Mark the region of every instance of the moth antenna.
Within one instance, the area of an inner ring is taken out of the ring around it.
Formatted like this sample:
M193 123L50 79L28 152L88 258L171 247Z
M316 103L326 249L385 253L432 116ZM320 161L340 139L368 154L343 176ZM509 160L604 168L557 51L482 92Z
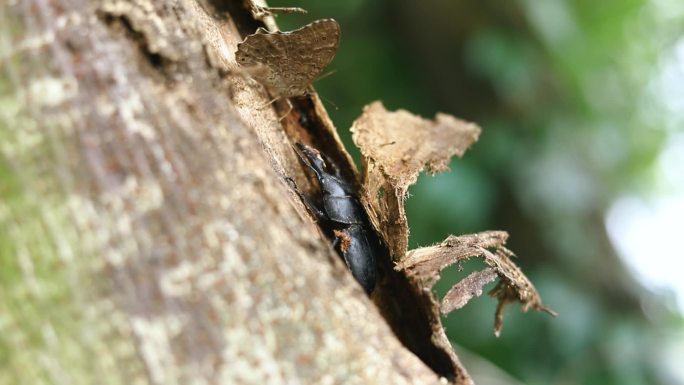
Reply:
M299 13L306 14L308 13L306 9L299 7L262 7L261 10L266 12L267 13L275 14L279 13L283 14L294 13Z
M279 99L280 99L280 96L276 97L265 104L259 107L261 109L267 107L271 105Z
M335 109L335 110L339 110L338 106L331 100L325 97L320 94L318 94L320 98L332 105Z
M317 82L326 78L336 73L338 71L336 70L332 70L327 72L326 73L321 75L314 80L314 82Z
M338 106L331 100L323 96L319 93L314 90L312 86L309 86L307 90L305 95L316 95L333 106L336 109L334 110L339 110Z
M286 103L287 101L288 108L287 112L283 115L280 118L279 116L279 121L281 121L291 113L293 109L293 106L289 99L285 99Z

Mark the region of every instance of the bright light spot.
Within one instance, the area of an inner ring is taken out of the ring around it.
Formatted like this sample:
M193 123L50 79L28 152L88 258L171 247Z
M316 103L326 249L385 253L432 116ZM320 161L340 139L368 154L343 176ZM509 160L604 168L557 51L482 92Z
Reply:
M680 310L684 313L684 281L681 277L684 266L684 246L679 242L684 236L684 134L672 138L659 160L656 177L657 181L657 195L651 198L628 197L620 199L610 208L606 220L609 236L618 251L638 279L647 287L655 291L670 290L676 293Z
M672 57L669 60L673 62L667 64L663 70L661 77L661 90L663 93L663 100L670 111L674 112L681 111L684 106L684 93L681 87L684 80L684 66L680 65L684 62L684 37L677 42L674 48Z
M606 217L606 224L611 241L637 278L647 287L655 291L669 290L676 295L680 311L684 314L684 281L681 277L684 266L684 246L680 241L684 236L684 133L681 129L684 122L684 38L680 38L670 51L662 55L661 65L653 78L652 96L656 104L665 107L662 111L664 127L668 133L668 139L654 170L654 184L649 197L623 197L613 204ZM677 10L684 12L681 2L677 2L680 6Z
M668 128L674 131L680 131L684 122L684 37L679 39L670 52L663 56L663 65L654 81L655 90L657 101L665 107L664 113L667 115L666 124Z
M684 382L684 369L681 363L684 362L684 344L680 343L684 340L684 332L680 331L672 334L668 341L663 344L661 352L659 354L662 364L667 370L663 373L668 373L671 377L664 383L680 384Z
M635 198L625 198L617 201L610 210L607 217L607 224L610 237L618 251L632 269L636 276L648 287L657 291L667 288L671 289L677 293L681 310L684 312L684 280L680 279L684 268L684 249L678 241L683 235L684 205L684 198L660 198L649 201L642 200Z

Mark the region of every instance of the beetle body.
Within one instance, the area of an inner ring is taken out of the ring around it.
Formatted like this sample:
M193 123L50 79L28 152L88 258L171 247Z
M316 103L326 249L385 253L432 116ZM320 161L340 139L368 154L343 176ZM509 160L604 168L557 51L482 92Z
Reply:
M304 164L312 170L320 185L322 197L322 208L318 208L311 199L299 191L295 185L295 190L310 211L316 218L324 230L334 237L333 245L344 260L354 277L363 287L369 295L375 287L376 275L376 265L375 256L376 242L365 213L356 195L353 186L344 180L331 162L332 172L328 171L329 167L317 151L301 143L296 143L297 152Z

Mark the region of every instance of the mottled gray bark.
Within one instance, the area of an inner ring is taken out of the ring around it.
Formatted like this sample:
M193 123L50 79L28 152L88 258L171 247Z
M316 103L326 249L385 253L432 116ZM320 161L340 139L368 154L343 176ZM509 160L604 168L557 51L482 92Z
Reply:
M285 137L303 135L288 119L280 123L262 88L231 71L235 47L247 17L239 3L195 1L28 0L0 4L0 352L1 384L215 384L312 383L405 384L439 383L437 376L400 344L283 182L282 176L302 173ZM324 113L315 103L309 108L332 139L336 138Z

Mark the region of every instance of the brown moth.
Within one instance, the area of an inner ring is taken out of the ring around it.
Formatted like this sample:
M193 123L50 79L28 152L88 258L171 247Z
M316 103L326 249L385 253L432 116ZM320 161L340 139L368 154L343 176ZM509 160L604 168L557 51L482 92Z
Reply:
M307 94L311 84L321 72L333 59L339 46L340 38L340 26L334 19L321 19L313 22L299 29L288 32L269 32L260 27L255 33L246 37L244 41L238 44L236 55L236 62L248 71L249 75L262 84L276 97L295 97Z

